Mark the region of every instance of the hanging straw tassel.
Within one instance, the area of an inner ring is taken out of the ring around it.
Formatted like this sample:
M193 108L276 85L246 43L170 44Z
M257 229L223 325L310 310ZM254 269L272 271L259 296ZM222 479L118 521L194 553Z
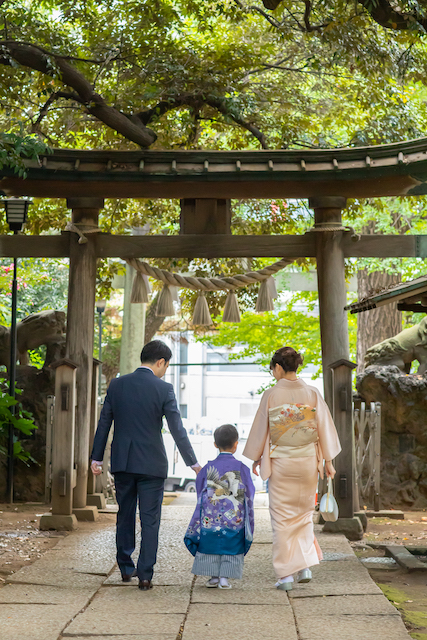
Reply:
M168 285L164 285L160 293L159 298L157 304L156 312L156 316L164 317L171 316L175 316L175 309L173 303L172 294Z
M148 276L146 274L142 274L142 276L146 285L147 290L148 294L151 294L152 290L149 280Z
M207 326L213 324L210 313L207 301L205 296L203 292L200 292L195 305L193 315L193 319L192 321L193 325L203 325Z
M277 291L275 279L271 276L267 279L267 282L270 294L273 300L278 298L278 293Z
M133 303L149 303L147 284L142 273L137 271L133 281L130 302Z
M241 317L236 293L234 291L230 291L227 296L222 319L223 322L231 322L238 323L241 321Z
M274 307L273 299L271 293L270 286L267 279L261 283L257 299L255 311L258 313L269 311L273 311Z
M178 291L179 291L178 287L174 286L170 286L171 293L173 302L179 303L179 295Z

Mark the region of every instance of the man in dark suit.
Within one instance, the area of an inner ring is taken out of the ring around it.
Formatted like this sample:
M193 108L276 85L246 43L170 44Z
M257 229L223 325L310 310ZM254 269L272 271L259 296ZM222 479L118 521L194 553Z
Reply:
M111 448L111 468L115 481L116 496L119 507L116 532L117 558L123 581L128 582L136 574L139 579L139 589L146 590L152 588L153 567L156 561L159 527L164 484L167 473L168 464L162 436L162 418L166 417L170 431L187 466L191 466L197 474L201 469L182 423L172 385L161 379L167 370L172 353L168 346L158 340L154 340L145 345L141 353L141 365L132 373L112 380L109 386L99 420L92 451L92 470L95 475L100 474L103 456L111 425L114 420L114 435ZM141 527L141 546L136 570L131 556L135 548L135 520L137 500L139 504Z

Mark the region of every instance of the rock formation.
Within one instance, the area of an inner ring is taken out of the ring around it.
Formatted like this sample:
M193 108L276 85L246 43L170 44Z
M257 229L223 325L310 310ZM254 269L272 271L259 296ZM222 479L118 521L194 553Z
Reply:
M420 364L417 373L424 374L427 370L427 317L426 315L420 323L404 330L395 336L385 340L373 346L367 350L365 357L365 365L394 365L406 373L410 373L412 361L417 360Z
M42 312L29 315L21 321L17 323L17 347L20 365L27 365L29 362L28 351L33 350L43 345L47 345L47 350L45 367L59 357L60 351L65 342L65 313L61 311L48 310ZM10 328L0 326L0 365L4 365L8 368L10 364Z
M46 427L47 395L54 395L54 373L49 367L50 363L64 356L65 348L65 312L50 310L25 317L17 326L17 340L20 364L17 368L17 387L25 391L18 398L24 409L31 412L38 428L30 437L18 436L23 446L37 462L26 465L19 460L15 462L14 485L16 501L44 501L46 445ZM10 359L10 329L0 326L0 364L9 367ZM42 345L47 346L45 363L41 369L28 365L28 351L36 348ZM2 490L6 485L6 458L2 456L0 460L0 486Z
M370 366L361 374L357 376L356 385L360 396L367 402L381 402L382 425L381 462L381 499L383 508L409 508L422 509L427 508L427 375L406 374L397 366Z

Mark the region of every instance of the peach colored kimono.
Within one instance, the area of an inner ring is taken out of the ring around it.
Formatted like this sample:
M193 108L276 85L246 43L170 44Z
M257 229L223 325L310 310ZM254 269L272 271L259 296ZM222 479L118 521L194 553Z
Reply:
M273 565L278 578L289 576L298 571L319 563L322 557L321 552L314 535L312 518L315 502L318 474L323 478L323 460L333 460L341 450L337 432L327 405L316 388L308 385L300 379L293 381L281 378L276 385L264 392L243 453L248 459L261 460L260 474L264 480L269 479L269 502L273 533ZM298 432L298 447L290 444L289 434ZM295 425L302 427L295 432ZM288 436L283 435L288 431Z

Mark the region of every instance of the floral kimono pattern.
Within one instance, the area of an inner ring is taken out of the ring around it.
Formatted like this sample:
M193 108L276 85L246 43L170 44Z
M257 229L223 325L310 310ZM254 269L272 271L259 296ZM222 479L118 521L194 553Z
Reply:
M228 555L246 554L252 544L254 525L253 500L254 494L254 488L249 469L230 454L221 453L216 460L208 462L197 477L196 483L198 496L197 505L187 530L184 541L190 552L195 555L197 551L205 554Z
M277 447L304 447L318 441L318 436L316 408L308 405L300 404L284 404L277 407L273 407L268 410L271 445L271 454Z

